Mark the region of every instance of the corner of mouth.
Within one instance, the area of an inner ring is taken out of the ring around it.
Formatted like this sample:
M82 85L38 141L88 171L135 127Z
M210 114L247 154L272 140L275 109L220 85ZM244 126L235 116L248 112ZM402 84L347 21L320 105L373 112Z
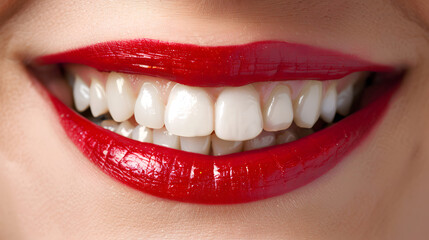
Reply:
M159 197L179 201L206 204L224 204L249 202L281 195L303 186L324 174L360 144L382 117L405 72L398 68L363 60L358 57L294 43L267 41L233 46L211 47L141 39L136 40L108 42L36 58L37 64L58 64L63 81L71 85L63 91L69 93L70 101L63 100L64 96L51 91L51 99L65 132L86 157L113 178L143 192Z

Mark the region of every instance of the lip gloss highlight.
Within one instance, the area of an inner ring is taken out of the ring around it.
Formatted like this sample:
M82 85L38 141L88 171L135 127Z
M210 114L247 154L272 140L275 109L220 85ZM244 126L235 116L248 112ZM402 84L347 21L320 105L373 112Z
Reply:
M362 60L357 57L328 50L300 44L277 41L269 41L255 42L242 45L222 46L200 46L188 44L166 42L149 39L139 39L126 41L114 41L92 45L87 47L76 49L61 53L44 56L37 59L39 63L45 64L60 63L71 63L87 65L101 71L109 72L113 71L134 74L143 74L163 78L186 85L204 87L231 86L240 86L256 82L267 81L302 80L328 80L339 79L354 72L364 71L385 72L393 71L391 67Z
M51 95L51 99L60 121L67 135L88 159L113 178L140 191L159 197L179 201L204 204L222 204L241 203L265 199L283 194L303 186L324 174L332 168L361 143L379 121L387 109L389 101L398 87L397 81L377 91L378 98L364 108L329 127L293 142L251 151L222 156L210 156L181 151L147 143L138 142L101 128L73 111ZM38 62L44 64L74 63L87 65L102 71L113 71L162 77L183 84L202 87L227 86L239 86L255 82L266 81L309 79L326 80L336 79L357 71L393 71L392 67L371 63L352 56L318 48L298 44L274 41L258 42L234 46L209 47L144 39L107 42L38 58Z

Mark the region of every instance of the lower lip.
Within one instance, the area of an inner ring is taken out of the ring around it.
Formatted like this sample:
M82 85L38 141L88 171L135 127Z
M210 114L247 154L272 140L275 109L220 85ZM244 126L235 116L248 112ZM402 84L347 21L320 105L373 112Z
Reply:
M147 143L142 143L126 138L104 129L75 113L52 95L51 99L60 119L61 124L69 137L81 151L88 158L106 173L115 179L142 192L166 199L203 204L221 204L242 203L264 199L284 194L303 186L324 174L332 168L352 150L357 147L370 132L383 115L393 94L397 89L398 84L393 84L371 104L330 127L317 132L309 136L293 142L262 149L218 157L190 153L167 148Z

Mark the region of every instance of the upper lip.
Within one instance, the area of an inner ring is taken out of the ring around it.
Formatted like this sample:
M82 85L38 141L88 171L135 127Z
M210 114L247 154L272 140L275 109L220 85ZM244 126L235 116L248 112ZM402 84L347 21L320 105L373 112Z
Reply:
M361 71L391 71L392 67L363 60L358 57L333 51L300 44L277 41L264 41L232 46L200 46L187 44L166 42L149 39L137 39L135 40L105 42L61 53L44 56L37 59L39 63L49 64L54 63L74 63L87 65L102 71L112 71L136 74L141 74L165 78L172 81L187 85L204 87L227 86L240 86L255 82L268 81L301 80L305 79L322 80L338 79L354 72Z
M157 196L181 201L201 203L237 203L257 200L279 195L302 186L318 177L333 167L365 137L381 117L395 89L396 84L392 84L391 88L384 89L384 94L371 104L334 125L294 142L253 151L219 157L201 155L174 150L151 144L138 142L101 129L82 117L74 113L54 97L52 99L66 133L87 157L114 178L137 189ZM75 63L88 65L103 71L113 71L151 75L166 78L184 84L198 86L237 86L259 81L309 79L327 80L339 78L356 71L392 71L393 67L368 62L353 56L303 45L272 41L258 42L239 46L205 47L175 43L169 43L145 39L127 41L102 43L61 53L41 57L36 60L41 63Z

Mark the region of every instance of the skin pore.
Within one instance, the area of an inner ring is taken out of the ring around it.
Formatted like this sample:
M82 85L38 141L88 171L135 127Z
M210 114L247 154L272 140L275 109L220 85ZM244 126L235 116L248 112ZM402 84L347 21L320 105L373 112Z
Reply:
M320 1L276 0L256 1L188 0L184 1L128 0L19 1L7 0L0 4L0 181L0 239L89 239L366 239L422 239L429 234L426 226L429 219L429 192L427 185L429 176L429 128L427 121L429 114L429 38L429 4L424 0L330 0ZM262 40L279 40L302 43L352 54L378 63L407 67L407 74L401 87L393 99L387 113L368 139L335 168L314 182L285 195L251 203L235 205L197 205L159 199L132 189L107 176L86 159L66 136L44 92L26 69L26 64L35 57L108 40L132 39L141 37L202 45L229 45Z

